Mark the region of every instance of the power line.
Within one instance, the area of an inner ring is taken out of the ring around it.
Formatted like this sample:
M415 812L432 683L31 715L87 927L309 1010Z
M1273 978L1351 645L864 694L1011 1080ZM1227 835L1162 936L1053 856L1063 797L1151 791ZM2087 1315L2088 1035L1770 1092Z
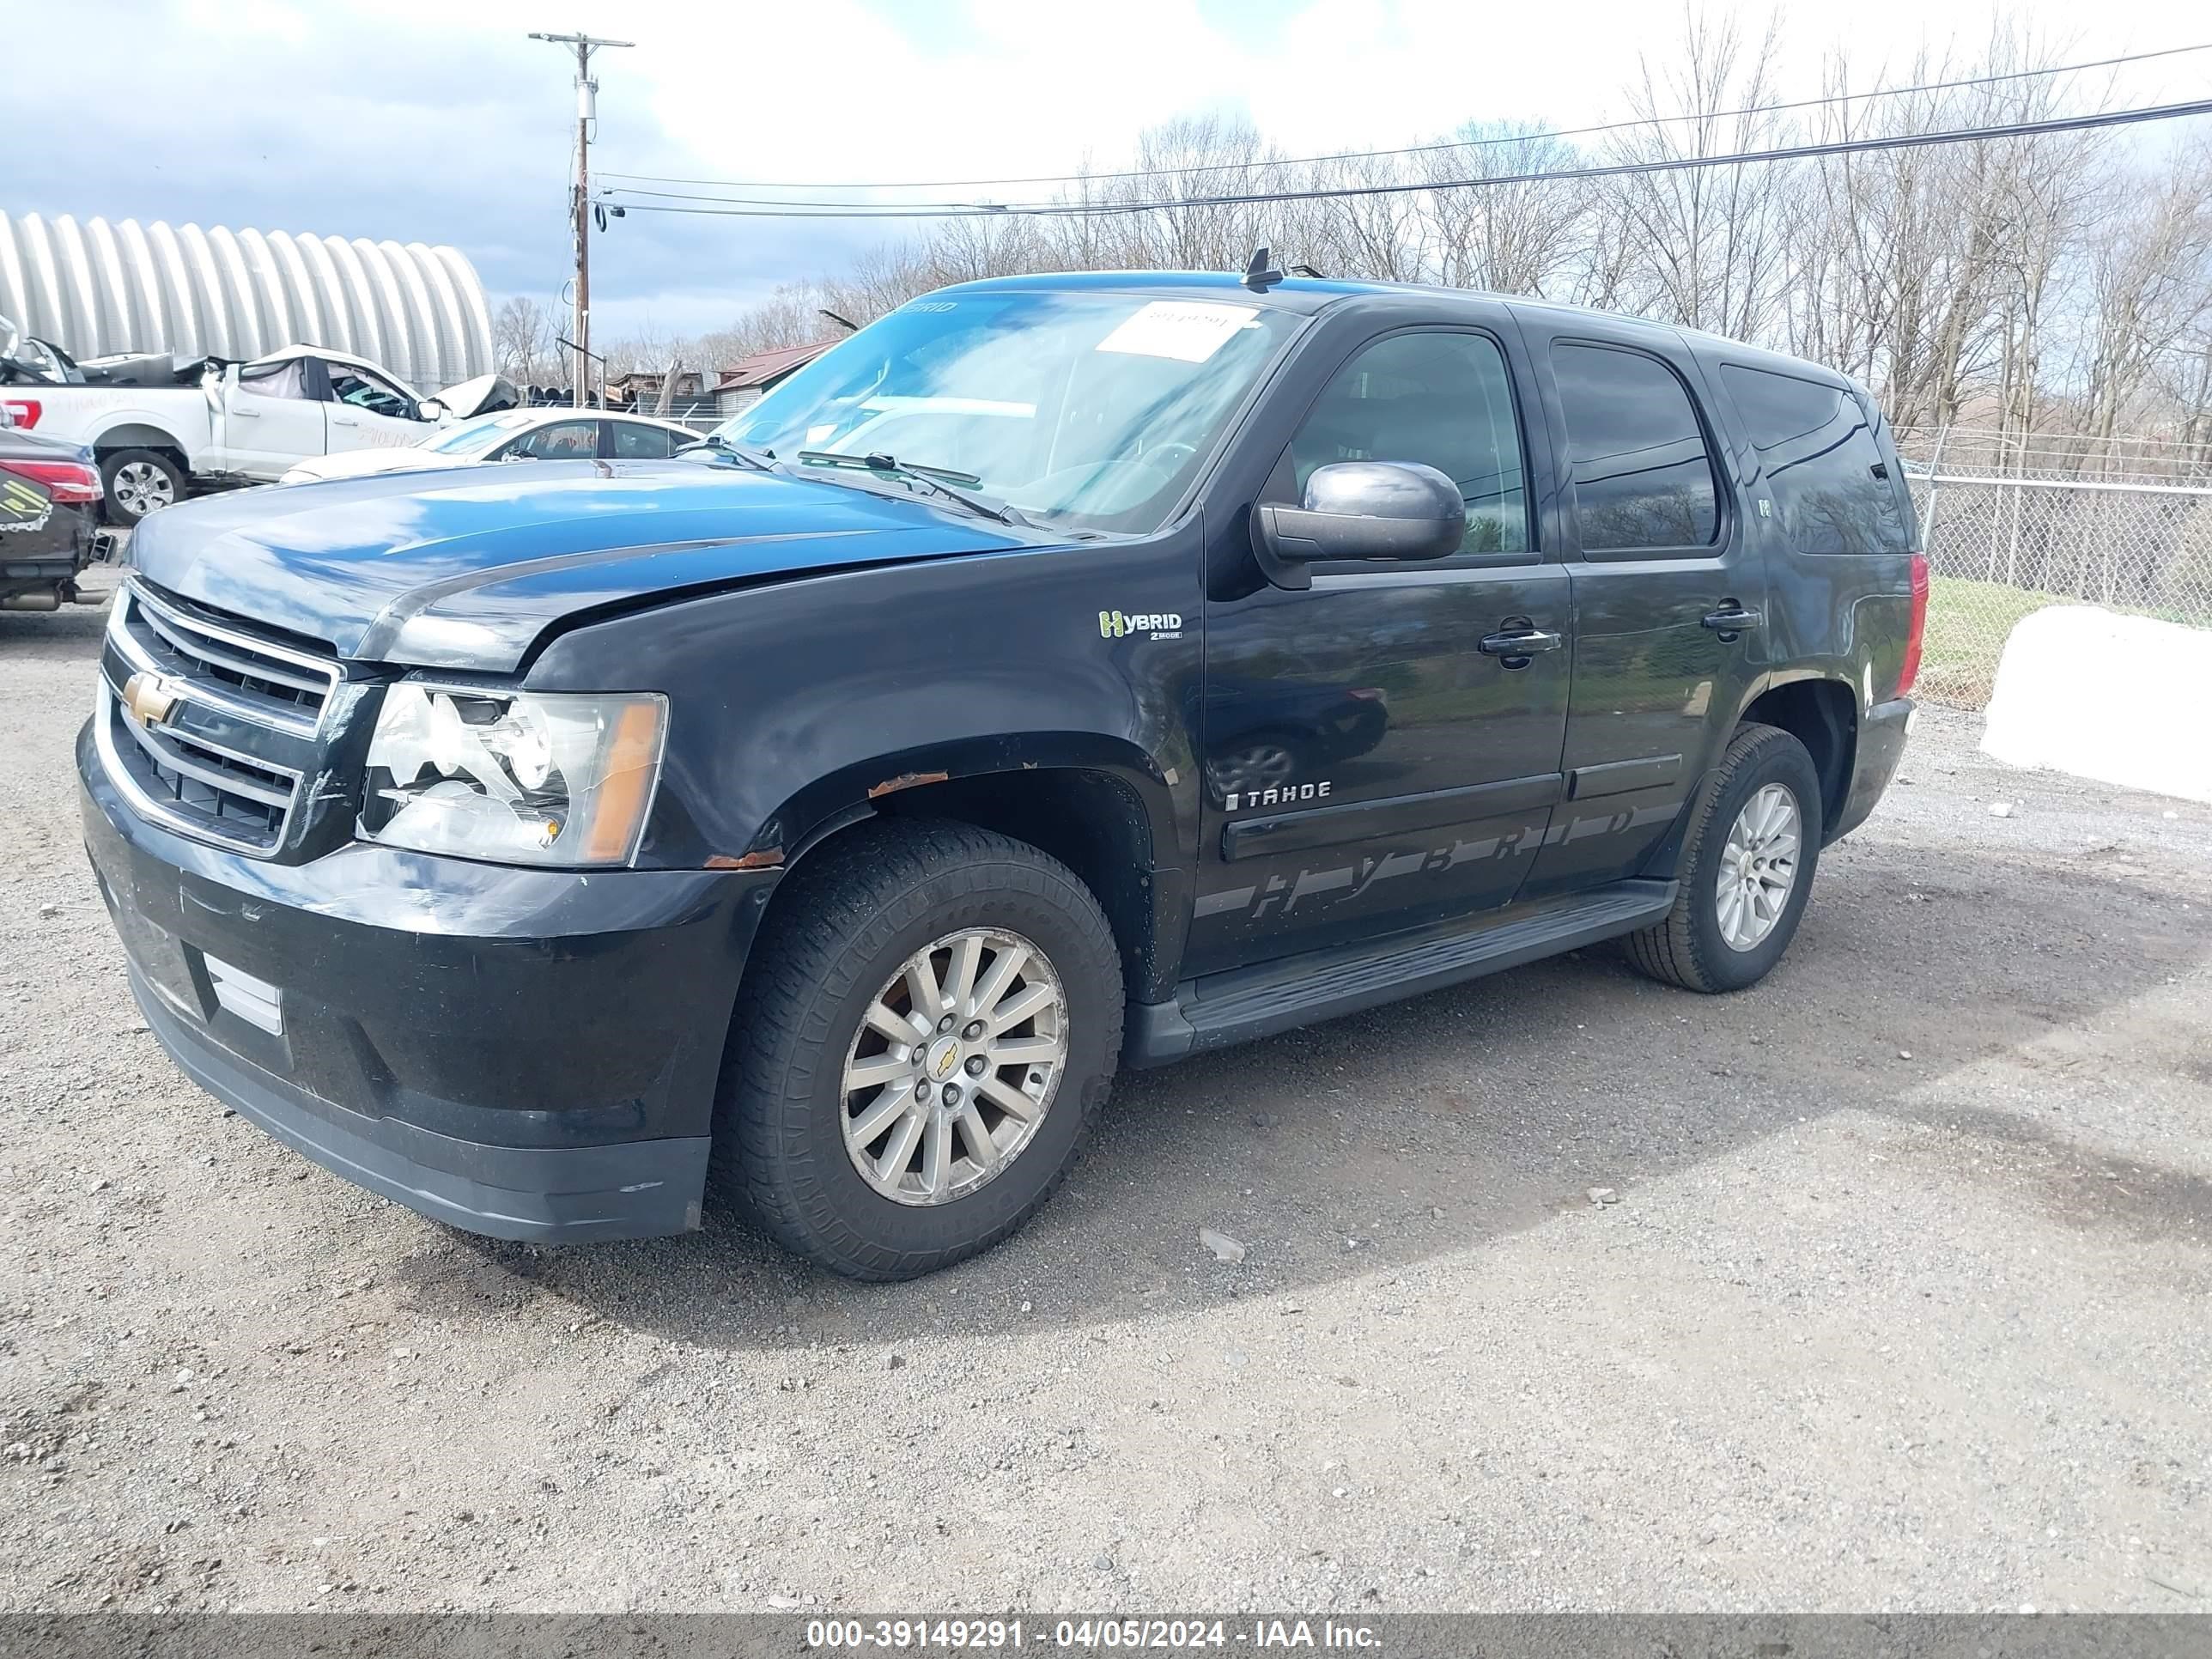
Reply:
M2142 108L1917 134L1826 142L1747 152L1458 179L1157 199L1132 203L1070 203L1060 201L1005 205L963 204L859 205L826 201L717 207L632 203L631 211L760 218L884 220L934 218L1091 216L1183 209L1399 194L1553 180L1576 180L1781 161L2132 125L2212 113L2212 99ZM708 197L698 200L728 202L745 199Z
M603 170L601 177L644 182L742 188L841 191L980 187L984 185L1100 182L1131 179L1176 177L1255 167L1303 166L1335 161L1389 158L1603 134L1639 128L1780 112L1857 100L1910 95L2081 72L2212 50L2210 41L2065 65L1894 88L1884 88L1718 112L1699 112L1620 121L1577 128L1320 155L1098 173L982 179L888 181L792 181L686 178Z

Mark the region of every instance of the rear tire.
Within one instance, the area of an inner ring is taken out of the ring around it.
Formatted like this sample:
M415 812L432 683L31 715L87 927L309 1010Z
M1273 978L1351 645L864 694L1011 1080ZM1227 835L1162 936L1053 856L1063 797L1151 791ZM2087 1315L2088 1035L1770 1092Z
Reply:
M1744 989L1764 977L1784 953L1799 924L1815 874L1822 829L1820 781L1810 756L1796 737L1776 727L1746 724L1729 743L1683 845L1679 895L1665 921L1626 937L1625 946L1631 963L1653 979L1701 993L1715 994ZM1766 902L1782 866L1777 849L1791 836L1787 889ZM1735 907L1723 905L1723 887L1734 889Z
M1031 846L957 822L877 821L843 834L794 868L765 922L741 988L726 1055L714 1137L713 1181L755 1224L787 1248L843 1275L877 1281L914 1278L988 1249L1025 1224L1063 1180L1107 1094L1121 1044L1124 996L1119 951L1095 896L1071 871ZM1041 1011L987 1032L993 1014L1037 1000ZM951 1024L933 1023L924 994L952 1003ZM914 1024L910 1043L884 1035L888 1015ZM993 990L992 970L1003 956L1015 990ZM921 992L908 972L917 959L931 965ZM994 1041L1009 1054L1047 1056L998 1062ZM959 953L969 951L964 993Z
M167 456L149 449L130 448L105 452L99 458L107 517L112 523L133 527L153 511L183 500L186 493L185 474Z

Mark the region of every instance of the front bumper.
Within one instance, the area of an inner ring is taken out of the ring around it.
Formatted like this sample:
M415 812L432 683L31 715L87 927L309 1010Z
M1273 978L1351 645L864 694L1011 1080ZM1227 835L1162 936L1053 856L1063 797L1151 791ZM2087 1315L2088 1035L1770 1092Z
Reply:
M698 1225L715 1087L739 971L776 872L684 871L550 872L510 868L355 844L305 864L285 865L232 854L151 824L131 811L104 772L88 726L77 743L82 816L89 858L128 957L131 985L154 1034L201 1087L325 1167L430 1216L495 1237L558 1242L653 1236Z

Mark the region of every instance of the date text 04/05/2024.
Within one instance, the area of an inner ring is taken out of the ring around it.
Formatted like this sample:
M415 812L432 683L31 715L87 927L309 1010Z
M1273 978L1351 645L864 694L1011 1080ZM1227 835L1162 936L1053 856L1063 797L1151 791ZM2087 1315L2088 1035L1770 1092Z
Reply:
M1380 1633L1370 1625L1322 1620L1259 1618L1237 1623L1218 1618L1063 1618L1047 1626L1015 1619L967 1620L963 1619L813 1620L807 1625L805 1644L808 1649L884 1650L945 1649L1002 1650L1036 1646L1072 1650L1169 1650L1218 1649L1376 1650L1381 1645Z

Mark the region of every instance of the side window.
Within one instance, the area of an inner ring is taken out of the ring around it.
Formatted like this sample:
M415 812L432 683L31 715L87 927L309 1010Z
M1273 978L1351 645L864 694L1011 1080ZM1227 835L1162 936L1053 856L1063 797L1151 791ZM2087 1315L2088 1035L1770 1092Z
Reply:
M244 368L240 370L239 384L240 391L257 396L298 400L308 399L306 375L306 359L295 357L276 364Z
M611 423L612 430L612 453L617 459L664 459L669 455L675 441L674 435L663 428L617 419Z
M1706 545L1717 537L1718 516L1715 474L1699 422L1685 386L1674 372L1654 357L1626 349L1558 343L1550 354L1566 427L1581 541L1586 553Z
M598 422L593 419L581 419L550 422L513 441L501 453L504 459L571 459L596 458L598 449Z
M1498 345L1486 336L1456 332L1414 332L1386 337L1362 349L1331 380L1291 443L1297 491L1301 495L1313 471L1324 465L1356 459L1417 463L1436 467L1457 482L1468 511L1465 553L1524 552L1530 547L1522 453L1506 363Z
M414 400L387 381L356 366L325 360L325 366L331 385L333 400L379 416L404 419L416 418Z
M1892 478L1869 412L1850 390L1760 369L1724 363L1719 376L1753 439L1789 545L1798 553L1905 552L1911 538L1899 496L1903 480Z

